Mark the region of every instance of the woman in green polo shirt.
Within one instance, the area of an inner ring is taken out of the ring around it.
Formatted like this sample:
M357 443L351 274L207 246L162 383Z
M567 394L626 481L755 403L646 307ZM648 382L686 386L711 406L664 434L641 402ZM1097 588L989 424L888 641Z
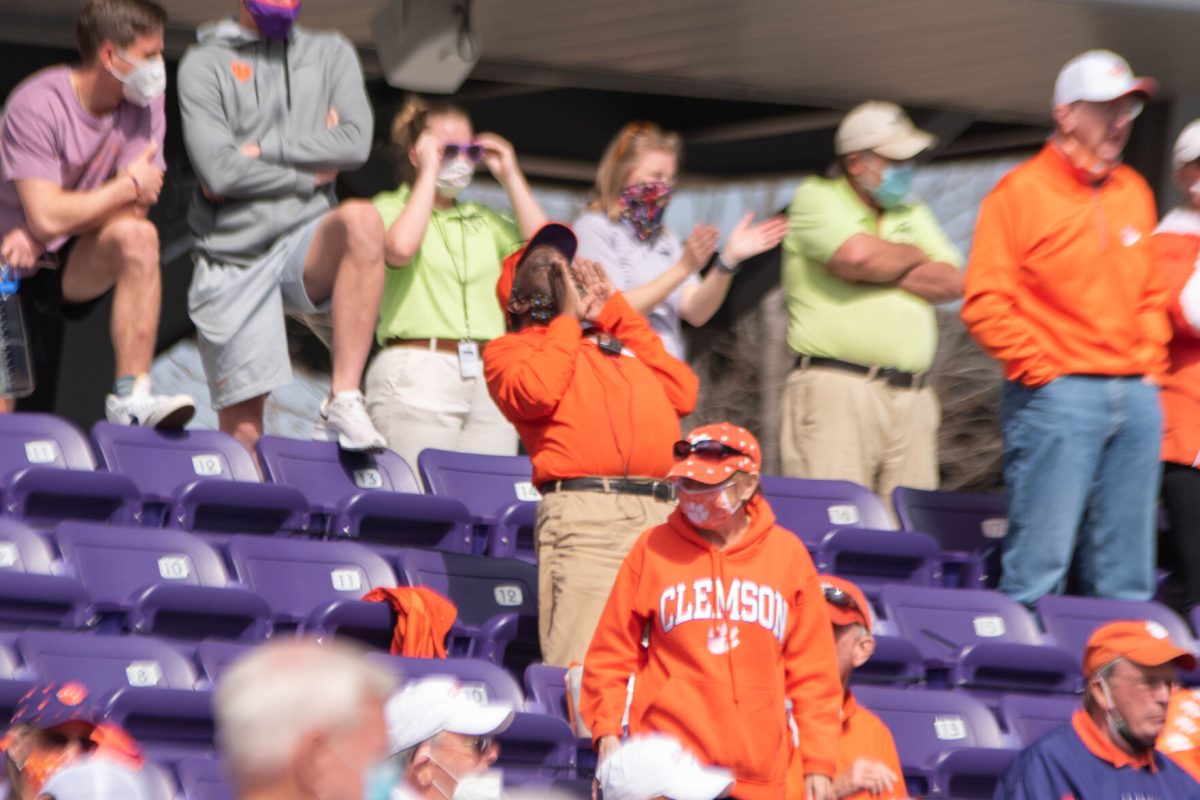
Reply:
M374 359L366 375L366 400L371 420L393 449L415 468L420 451L427 448L510 455L517 452L517 435L492 402L482 375L482 350L486 342L505 333L505 317L494 292L502 261L546 221L518 165L511 144L491 132L475 135L466 112L451 104L431 104L417 97L410 98L393 121L392 132L402 183L397 189L373 198L386 226L385 255L388 267L376 336L383 349ZM483 204L457 201L481 160L505 190L518 222Z

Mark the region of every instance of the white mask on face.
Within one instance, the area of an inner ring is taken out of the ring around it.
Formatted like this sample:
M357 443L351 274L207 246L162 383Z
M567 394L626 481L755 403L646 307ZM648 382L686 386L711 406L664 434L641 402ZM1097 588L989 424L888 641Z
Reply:
M456 782L454 790L448 795L435 781L433 786L448 800L501 800L503 787L502 771L497 769L491 769L481 772L458 777L430 755L430 760L448 775L455 778Z
M453 199L472 182L475 169L474 163L464 158L454 158L442 164L436 179L436 188L438 195L446 199Z
M145 108L165 92L167 81L164 60L160 57L153 57L140 62L123 52L119 52L120 57L129 63L136 66L124 76L112 71L113 76L123 84L123 94L125 99L132 104Z

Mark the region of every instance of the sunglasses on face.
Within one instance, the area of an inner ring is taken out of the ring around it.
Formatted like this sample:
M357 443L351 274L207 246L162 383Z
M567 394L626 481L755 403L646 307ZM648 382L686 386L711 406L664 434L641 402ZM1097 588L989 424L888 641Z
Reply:
M673 447L674 460L681 461L694 454L703 458L717 460L735 456L748 457L745 453L721 442L713 440L706 440L693 443L685 440L680 440L675 443Z
M469 161L477 163L481 160L483 154L483 150L482 146L476 143L452 143L443 145L443 152L442 157L444 161L452 160L461 156L467 158Z
M851 595L840 588L829 584L823 584L823 591L824 598L829 604L841 609L863 613L854 599Z

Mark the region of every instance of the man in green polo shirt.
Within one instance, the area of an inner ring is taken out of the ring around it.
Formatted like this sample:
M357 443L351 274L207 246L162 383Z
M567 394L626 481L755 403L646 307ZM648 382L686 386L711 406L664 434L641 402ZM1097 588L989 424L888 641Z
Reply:
M782 402L781 453L784 474L798 477L851 480L869 487L890 503L891 489L899 485L933 489L938 485L937 432L941 413L928 377L936 349L937 327L933 304L955 300L962 294L961 255L945 236L927 205L909 198L915 157L935 144L935 136L916 128L903 110L894 104L870 101L851 111L840 124L835 139L836 160L829 178L811 177L799 184L790 207L782 276L789 316L788 345L796 355L795 367L787 380Z

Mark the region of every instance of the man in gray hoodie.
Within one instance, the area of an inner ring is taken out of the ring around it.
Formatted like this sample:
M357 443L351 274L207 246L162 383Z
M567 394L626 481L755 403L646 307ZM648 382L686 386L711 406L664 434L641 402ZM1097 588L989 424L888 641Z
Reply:
M200 349L220 427L251 449L262 433L264 405L269 392L292 381L283 315L332 312L333 373L330 395L324 400L314 437L332 439L350 451L383 447L385 442L368 419L359 385L369 351L384 279L383 225L370 201L336 202L333 185L339 171L357 168L367 160L373 133L373 118L355 48L339 33L310 31L294 26L300 0L238 0L238 17L206 25L178 67L179 96L186 147L201 185L187 215L195 240L195 270L189 294L189 312L199 332Z

